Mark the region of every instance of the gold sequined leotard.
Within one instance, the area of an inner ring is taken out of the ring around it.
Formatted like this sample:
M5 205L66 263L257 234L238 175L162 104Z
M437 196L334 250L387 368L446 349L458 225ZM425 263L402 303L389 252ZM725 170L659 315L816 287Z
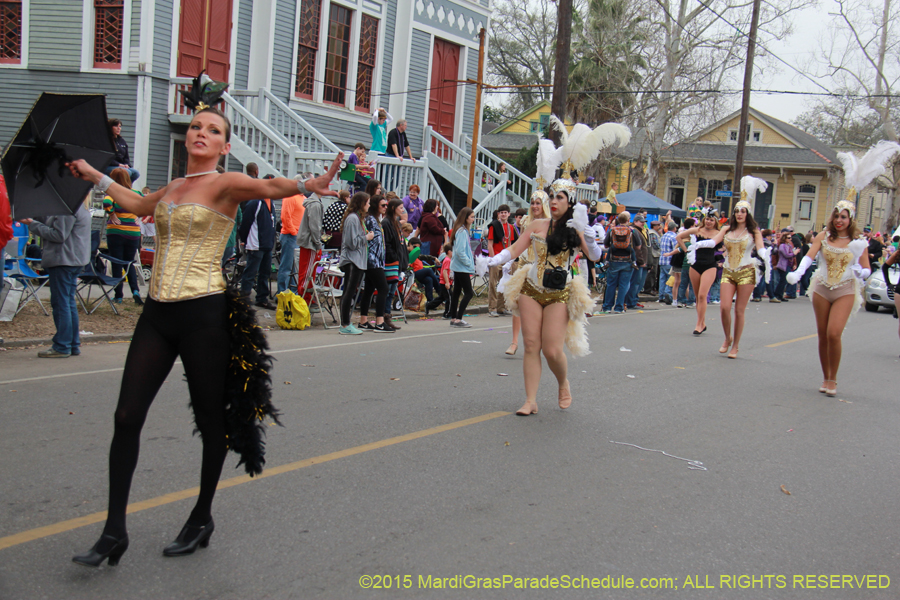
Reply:
M853 276L850 267L855 261L855 254L850 246L839 248L831 245L823 239L818 259L819 267L816 272L820 282L828 288L834 288L847 282Z
M529 265L527 277L520 292L535 300L543 307L556 303L568 303L570 288L569 284L561 290L543 288L544 271L548 268L561 267L568 271L571 266L572 253L568 250L554 255L549 255L546 239L533 233L531 237L534 262ZM567 280L572 281L571 272Z
M722 281L737 285L756 284L756 268L752 257L753 243L753 236L746 232L737 238L726 234L723 239L725 250L725 263L723 269Z
M226 286L221 271L221 256L236 221L213 209L196 203L174 204L159 202L154 213L156 225L156 248L149 293L151 298L160 302L174 302L223 293Z

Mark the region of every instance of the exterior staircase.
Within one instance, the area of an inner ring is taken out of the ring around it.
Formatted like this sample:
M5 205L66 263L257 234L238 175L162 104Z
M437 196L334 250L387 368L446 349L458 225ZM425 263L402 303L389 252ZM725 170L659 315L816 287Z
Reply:
M323 171L340 149L282 101L266 89L255 91L234 90L223 95L220 107L232 122L231 155L243 164L254 162L259 166L261 177L269 174L293 177L299 173ZM457 214L445 193L450 185L466 195L468 187L472 140L465 138L466 149L456 145L428 127L425 133L423 157L414 162L381 155L375 163L375 178L383 183L384 189L407 190L411 184L418 184L425 198L437 198L443 213L452 224ZM507 165L507 172L502 175L498 172L499 166L504 161L480 145L476 146L474 199L477 222L490 218L492 211L502 204L527 208L535 183L532 178ZM184 105L180 90L187 90L193 81L189 78L174 78L170 87L169 122L185 124L190 122L192 111ZM578 199L597 199L599 192L597 186L578 185Z

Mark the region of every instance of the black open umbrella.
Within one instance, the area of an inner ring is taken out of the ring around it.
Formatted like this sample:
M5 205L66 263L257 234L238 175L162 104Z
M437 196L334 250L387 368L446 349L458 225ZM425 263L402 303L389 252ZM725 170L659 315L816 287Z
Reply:
M91 183L72 177L64 163L76 159L83 159L99 170L104 170L116 153L110 136L104 94L57 94L44 92L38 99L14 138L7 146L0 161L9 195L13 218L18 219L73 214L92 187Z

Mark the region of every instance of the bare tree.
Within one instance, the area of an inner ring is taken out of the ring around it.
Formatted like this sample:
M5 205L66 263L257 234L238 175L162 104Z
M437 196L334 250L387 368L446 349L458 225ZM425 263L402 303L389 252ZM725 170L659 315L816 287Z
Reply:
M534 2L522 2L514 0L497 0L494 5L494 14L491 20L491 36L488 48L487 82L496 85L515 85L552 84L555 59L556 19L556 5L549 0L538 0ZM550 88L533 87L516 90L508 95L503 104L503 110L510 116L522 111L542 100L549 99L551 94Z
M897 94L900 87L900 36L897 31L896 16L891 16L892 0L835 0L838 10L830 27L829 35L823 39L820 55L825 75L830 75L839 89L858 90L866 97L866 106L877 115L882 139L898 141L897 113L893 96ZM900 160L893 163L892 178L895 194L900 182ZM894 227L900 219L900 214L891 206L888 227Z
M649 69L642 85L643 91L638 95L636 125L645 129L647 139L646 170L635 169L635 185L652 192L656 189L661 152L665 144L691 135L724 115L733 105L730 99L723 98L720 92L727 84L735 84L742 70L746 51L746 37L742 32L749 29L752 2L740 0L701 0L697 3L686 0L645 0L650 30L649 40L656 40L655 46L649 46L648 64L656 69ZM760 46L758 52L760 67L767 63L764 41L784 38L792 32L789 13L810 4L812 0L783 0L777 3L763 3L759 25Z

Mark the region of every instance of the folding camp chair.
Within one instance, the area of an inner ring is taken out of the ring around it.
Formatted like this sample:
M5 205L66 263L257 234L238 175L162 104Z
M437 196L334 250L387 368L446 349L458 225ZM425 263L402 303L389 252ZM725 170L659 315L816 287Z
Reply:
M9 268L4 267L4 276L8 277L22 285L24 289L15 314L19 313L30 301L35 300L41 308L45 315L50 316L37 294L47 283L49 279L49 275L40 275L27 263L40 262L35 259L27 259L25 255L25 249L27 245L28 237L14 237L7 244L5 251L10 257Z
M341 283L344 274L337 266L337 262L323 256L322 260L317 261L314 265L314 277L313 290L317 305L323 322L323 326L327 329L340 326L336 315L339 315L340 303L343 293ZM333 326L328 325L325 315L326 310L331 317Z
M92 314L99 306L105 298L115 314L119 314L110 296L110 292L114 293L115 287L125 280L128 268L134 261L127 261L114 258L99 252L100 231L91 231L91 257L89 262L78 276L78 285L76 292L79 302L86 314ZM122 274L119 278L106 275L106 264L117 264L123 267ZM91 292L94 286L98 287L102 294L95 299L91 301ZM86 290L85 296L81 293Z

